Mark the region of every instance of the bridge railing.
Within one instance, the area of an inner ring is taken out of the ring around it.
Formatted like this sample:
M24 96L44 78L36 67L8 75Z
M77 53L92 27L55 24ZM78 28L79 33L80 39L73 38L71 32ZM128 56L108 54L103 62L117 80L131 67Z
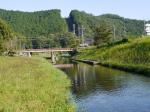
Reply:
M44 52L49 51L73 51L77 49L74 48L50 48L46 49L24 49L19 51L26 52L39 52L37 51L42 52L46 51Z

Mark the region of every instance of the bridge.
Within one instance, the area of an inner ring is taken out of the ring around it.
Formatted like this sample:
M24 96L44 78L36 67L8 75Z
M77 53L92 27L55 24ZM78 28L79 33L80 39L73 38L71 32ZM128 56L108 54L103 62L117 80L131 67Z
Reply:
M27 53L39 53L52 52L70 52L76 50L73 48L50 48L46 49L28 49L20 50L20 52Z
M72 52L76 50L75 48L48 48L46 49L24 49L17 51L19 54L19 55L31 57L31 53L51 53L51 58L53 63L55 63L56 59L55 53L53 52Z

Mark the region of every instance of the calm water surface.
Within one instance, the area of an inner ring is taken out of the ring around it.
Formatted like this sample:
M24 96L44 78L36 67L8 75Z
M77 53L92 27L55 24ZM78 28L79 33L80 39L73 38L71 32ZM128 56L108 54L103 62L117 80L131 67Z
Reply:
M80 112L150 112L150 78L148 77L143 76L135 74L125 72L100 66L93 66L81 63L75 63L77 64L72 64L65 66L61 68L64 72L66 72L68 76L72 81L72 86L73 96L78 108L77 111Z

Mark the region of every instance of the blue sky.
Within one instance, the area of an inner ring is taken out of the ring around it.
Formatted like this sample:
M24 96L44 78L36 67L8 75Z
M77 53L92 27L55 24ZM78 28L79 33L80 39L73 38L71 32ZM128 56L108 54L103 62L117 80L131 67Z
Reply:
M79 9L77 10L85 11L89 13L91 13L95 15L99 15L107 13L110 13L117 14L124 17L128 18L139 19L143 19L150 20L150 0L0 0L0 8L5 9L13 10L30 11L35 11L53 9L61 9L61 13L63 17L67 17L68 16L70 11L74 9Z

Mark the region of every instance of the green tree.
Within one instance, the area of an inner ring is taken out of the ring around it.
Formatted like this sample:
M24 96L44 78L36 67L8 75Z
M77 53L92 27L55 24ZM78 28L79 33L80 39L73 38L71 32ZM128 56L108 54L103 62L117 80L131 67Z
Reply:
M62 32L67 32L67 25L65 19L61 17L61 11L57 9L43 11L31 12L12 11L5 10L0 9L0 16L1 18L9 23L15 32L17 32L27 37L32 37L47 36L48 34Z
M93 30L94 32L94 37L95 45L99 45L100 44L109 42L110 38L112 38L112 28L109 24L104 21L100 21L102 22L100 24L95 26Z
M9 50L13 47L11 43L12 42L13 34L12 30L10 28L6 23L6 22L1 19L0 20L0 53L1 53L5 50Z
M77 36L72 33L68 32L60 34L59 33L59 38L60 46L64 48L70 47L68 48L74 48L78 46L79 44Z

